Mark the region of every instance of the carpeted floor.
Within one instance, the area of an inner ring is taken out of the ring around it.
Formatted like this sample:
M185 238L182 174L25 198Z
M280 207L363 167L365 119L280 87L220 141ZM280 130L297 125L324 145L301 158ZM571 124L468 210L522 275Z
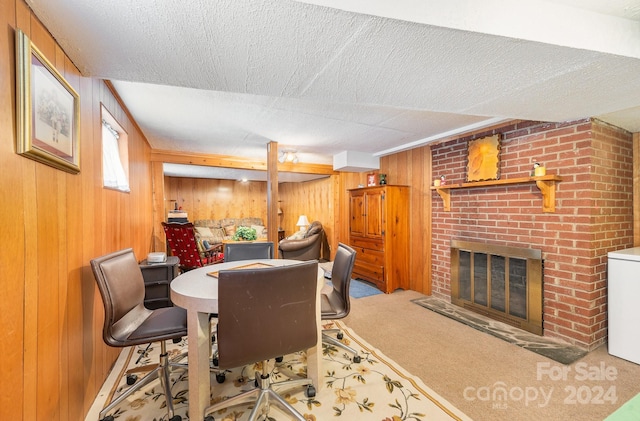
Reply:
M324 346L323 359L324 382L322 388L314 398L307 398L302 390L293 392L287 399L308 421L318 421L331 419L380 421L385 420L471 420L428 387L419 379L411 375L340 322L333 322L327 327L332 327L334 323L345 332L343 341L358 349L363 360L358 364L352 363L349 355L331 346ZM110 414L123 420L157 420L166 419L164 396L159 393L159 383L155 381L142 391L134 394ZM224 384L217 384L212 373L212 403L253 387L253 376L259 365L241 367L228 372ZM109 401L127 386L125 372L141 365L153 364L157 360L158 346L146 350L141 346L122 351L128 354L125 363L114 378L114 383L105 401ZM271 373L276 382L292 377L305 376L305 353L286 355L283 362L270 367ZM188 384L186 372L176 371L171 378L176 414L188 420ZM249 414L248 406L240 406L214 414L217 421L244 421ZM187 344L185 339L178 344L169 344L170 354L176 355L187 350ZM289 419L272 406L269 421ZM136 363L141 352L144 356Z
M412 300L426 296L417 292L398 290L391 294L381 294L351 301L351 313L343 321L366 340L427 384L475 421L516 421L563 420L602 421L640 392L640 366L608 354L606 345L599 347L572 364L564 365L413 303Z
M434 297L428 296L412 300L412 302L474 328L541 355L563 364L571 364L586 355L587 351L571 345L530 333L465 309Z

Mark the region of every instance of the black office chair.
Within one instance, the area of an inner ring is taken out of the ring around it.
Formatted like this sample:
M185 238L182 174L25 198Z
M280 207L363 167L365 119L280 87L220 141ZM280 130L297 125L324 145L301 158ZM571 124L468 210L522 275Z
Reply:
M332 288L330 292L321 294L321 320L329 320L342 319L348 315L350 311L350 301L349 290L356 254L355 250L345 244L339 243L337 251L335 256L331 274ZM362 360L357 351L343 343L338 339L342 339L343 335L339 329L324 329L322 336L323 342L341 348L354 354L353 362L358 363ZM337 339L329 335L329 333L337 333Z
M304 417L300 414L273 389L282 390L300 386L307 386L306 393L308 397L315 396L315 390L309 378L272 383L269 374L267 360L310 348L317 344L316 302L317 292L317 262L312 261L288 266L252 269L221 270L218 277L219 317L218 325L219 345L219 363L221 368L231 368L262 361L262 373L255 372L255 388L213 405L206 410L205 414L211 414L221 409L256 400L248 420L254 420L261 415L268 414L270 403L274 403L289 413L296 420L305 421ZM214 416L208 415L205 420L214 421Z
M132 249L128 248L94 259L90 262L93 273L102 297L105 313L103 329L103 341L110 346L122 347L159 342L161 347L160 360L158 366L108 405L99 413L99 419L106 421L115 419L111 415L103 418L104 414L108 413L130 395L158 377L165 396L169 421L181 421L181 416L174 415L173 400L171 393L170 367L179 367L186 369L186 364L178 364L168 359L165 340L178 340L187 334L187 323L186 310L179 307L167 307L151 310L144 307L145 290L143 277Z
M227 243L224 247L224 262L231 262L243 260L260 259L274 259L274 242L263 242L245 243L239 242L237 243ZM216 373L216 379L218 383L223 383L225 380L225 374L223 370ZM212 352L212 362L215 367L219 366L217 350L213 349ZM214 313L209 316L212 323L211 331L215 331L213 324L218 315ZM212 343L216 342L215 332L212 337Z
M261 259L274 259L274 242L261 242L245 243L239 242L237 243L226 243L224 249L224 262L230 262L242 260Z

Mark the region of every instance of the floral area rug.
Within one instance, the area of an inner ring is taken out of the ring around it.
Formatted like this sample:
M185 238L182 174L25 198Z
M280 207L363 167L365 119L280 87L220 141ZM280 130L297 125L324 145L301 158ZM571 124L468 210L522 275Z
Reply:
M434 420L469 420L469 418L428 387L419 379L411 375L340 322L324 322L327 328L338 326L344 333L343 342L360 350L361 362L356 364L351 361L349 354L330 345L323 345L323 385L314 398L306 397L303 389L295 389L284 396L308 421L341 420L349 421L356 420L394 421L411 420L419 421ZM119 407L107 414L124 421L167 420L165 399L157 379L124 401ZM253 388L255 371L261 371L261 364L255 364L227 371L224 383L217 383L213 372L211 378L213 403ZM134 371L141 377L144 373L141 367L157 363L160 346L154 344L151 348L135 347L123 350L129 353L128 358L107 398L108 403L126 388L126 371ZM269 362L269 367L273 381L281 381L290 378L306 377L306 356L304 352L286 355L281 363ZM176 369L171 376L175 412L184 420L188 418L188 384L186 371ZM240 421L248 418L252 406L248 405L229 408L213 414L216 421ZM273 404L269 413L269 421L288 420L289 416L285 415ZM186 339L177 344L167 343L171 353L177 355L187 350Z

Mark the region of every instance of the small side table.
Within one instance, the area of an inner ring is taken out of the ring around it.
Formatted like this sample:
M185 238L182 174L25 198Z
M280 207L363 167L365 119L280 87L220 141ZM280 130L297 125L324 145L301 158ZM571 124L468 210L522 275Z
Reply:
M168 256L166 261L162 263L148 263L146 259L141 261L139 265L145 282L145 294L144 305L149 309L155 309L163 307L168 307L173 305L170 299L170 283L178 274L179 257L173 256Z
M278 232L278 241L282 241L285 237L285 230L279 229Z

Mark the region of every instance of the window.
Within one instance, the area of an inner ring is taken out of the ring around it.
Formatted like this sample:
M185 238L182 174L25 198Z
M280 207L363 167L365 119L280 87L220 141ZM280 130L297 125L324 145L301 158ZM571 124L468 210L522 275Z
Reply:
M128 167L128 138L126 132L109 112L102 105L102 132L103 166L103 186L126 192L130 191L128 178L129 174Z

